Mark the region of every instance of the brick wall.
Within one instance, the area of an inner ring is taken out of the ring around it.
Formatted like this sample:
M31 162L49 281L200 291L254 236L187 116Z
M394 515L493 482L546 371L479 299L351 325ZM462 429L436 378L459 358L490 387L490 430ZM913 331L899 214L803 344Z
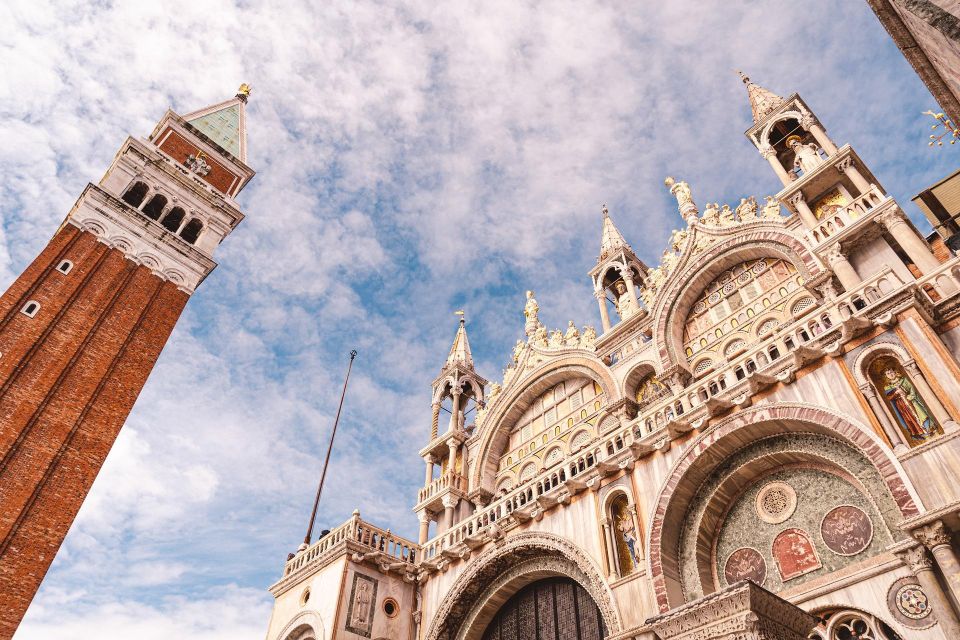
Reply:
M31 601L188 299L188 295L125 257L123 253L96 241L93 235L66 224L43 251L0 299L0 533L0 638L11 637ZM33 319L19 312L28 299L40 303L40 310ZM55 270L63 258L75 263L68 275Z

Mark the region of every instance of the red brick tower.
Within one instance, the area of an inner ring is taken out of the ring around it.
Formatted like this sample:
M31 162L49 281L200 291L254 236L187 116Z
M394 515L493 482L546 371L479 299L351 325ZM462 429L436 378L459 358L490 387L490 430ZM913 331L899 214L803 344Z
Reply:
M35 594L190 295L215 266L213 251L244 217L234 199L255 173L246 165L245 105L250 89L244 84L235 98L182 117L168 110L147 140L127 138L100 183L87 186L48 245L0 299L0 638L11 638Z

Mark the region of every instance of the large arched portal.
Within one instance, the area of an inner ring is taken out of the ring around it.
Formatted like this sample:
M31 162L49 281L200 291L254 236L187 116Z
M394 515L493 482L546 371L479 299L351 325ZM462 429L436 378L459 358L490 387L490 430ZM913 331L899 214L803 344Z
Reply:
M607 633L600 610L587 591L573 579L563 577L539 580L521 589L502 605L483 633L482 640L601 640Z

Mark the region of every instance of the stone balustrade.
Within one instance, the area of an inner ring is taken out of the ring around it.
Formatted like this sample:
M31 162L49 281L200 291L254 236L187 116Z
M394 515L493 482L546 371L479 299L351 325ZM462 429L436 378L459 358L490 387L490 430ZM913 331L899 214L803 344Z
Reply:
M454 474L444 473L435 479L427 486L419 490L418 497L418 504L425 502L445 489L465 490L465 480L463 476L459 474Z
M932 304L940 303L960 290L960 260L955 258L948 261L935 271L919 279L917 283L924 297Z
M406 539L364 521L360 517L357 511L350 520L333 530L287 561L284 571L284 576L288 576L313 563L344 543L352 543L361 549L383 554L395 561L412 565L416 563L419 549L418 545Z
M886 201L894 202L891 197L883 195L875 185L871 185L870 189L859 196L850 203L819 220L817 226L805 231L804 236L806 240L810 245L815 247L843 231L867 213L877 208Z

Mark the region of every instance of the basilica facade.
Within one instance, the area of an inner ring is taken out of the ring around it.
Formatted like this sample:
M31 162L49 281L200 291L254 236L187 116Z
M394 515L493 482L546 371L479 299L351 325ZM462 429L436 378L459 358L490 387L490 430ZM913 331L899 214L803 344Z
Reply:
M272 592L276 599L267 640L388 639L395 640L765 638L949 640L960 638L960 551L953 533L960 528L960 262L938 241L928 244L850 145L836 145L808 105L797 94L784 98L743 78L754 120L746 134L783 185L777 195L725 205L709 203L683 180L665 180L677 206L678 225L656 266L643 264L604 207L599 256L590 273L599 307L599 326L545 327L535 293L528 291L518 338L503 375L490 382L475 369L463 320L445 363L432 386L433 422L424 426L424 484L413 507L420 524L418 540L407 540L355 513L348 521L290 555Z

